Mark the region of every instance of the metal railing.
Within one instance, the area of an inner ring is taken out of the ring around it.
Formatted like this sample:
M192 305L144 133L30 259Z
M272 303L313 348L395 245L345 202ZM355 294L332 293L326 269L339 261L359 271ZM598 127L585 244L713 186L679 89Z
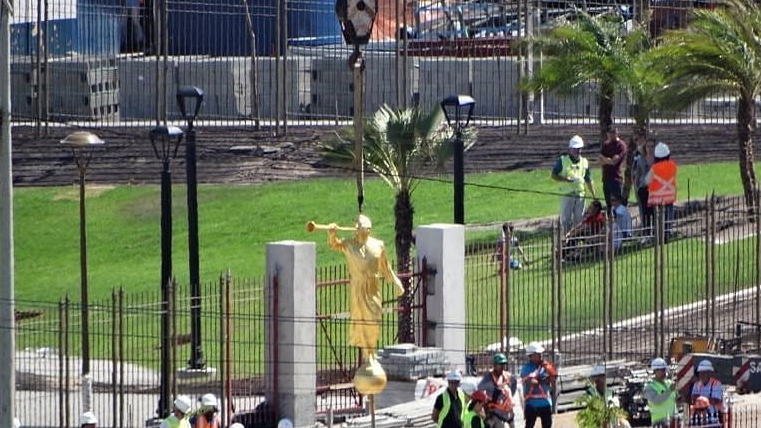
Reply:
M488 355L499 350L515 352L521 348L519 342L542 341L561 354L565 364L590 363L616 359L644 360L666 354L672 336L697 334L720 339L735 338L737 322L759 323L759 279L758 213L751 212L740 197L713 197L700 201L692 201L676 207L674 218L667 220L663 210L655 216L654 227L643 227L638 215L634 215L634 228L630 237L619 237L613 220L609 220L595 233L574 238L565 237L552 220L533 230L516 230L514 243L504 256L495 236L481 232L471 238L466 250L467 324L467 349L471 354L484 356L482 364L488 365ZM747 330L740 335L744 348L759 348L759 335ZM517 249L519 243L525 259ZM506 338L514 338L511 346Z
M109 0L24 0L17 2L12 29L13 120L34 123L40 128L56 122L91 125L127 126L148 124L181 118L173 100L177 85L195 85L207 91L198 122L219 125L269 126L285 133L289 125L336 125L351 118L354 89L348 62L350 51L343 43L331 0L276 0L252 3L247 0L131 0L123 4ZM552 93L522 96L517 88L520 80L541 67L541 57L514 49L515 42L550 27L558 18L572 14L578 3L515 0L498 4L486 2L380 2L373 40L366 48L364 111L372 112L384 103L400 107L419 105L430 108L452 93L470 93L477 101L476 118L496 125L540 123L588 123L597 120L597 102L593 81L565 97ZM711 4L684 0L633 0L621 3L589 0L578 6L593 14L615 11L628 19L640 19L648 8L652 13L650 25L654 33L684 25L689 10ZM735 99L717 93L679 113L656 113L652 121L681 124L734 122ZM629 118L631 101L623 91L617 95L613 114L618 122Z

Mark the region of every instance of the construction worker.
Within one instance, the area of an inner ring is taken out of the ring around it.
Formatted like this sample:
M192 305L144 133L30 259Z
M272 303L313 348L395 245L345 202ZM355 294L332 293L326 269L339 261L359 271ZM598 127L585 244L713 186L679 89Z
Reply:
M560 219L565 233L582 220L585 205L584 200L586 186L594 198L595 191L588 160L579 154L584 145L583 139L575 134L568 142L568 153L559 157L552 171L553 180L563 183L559 190L563 195L561 200Z
M219 410L217 397L213 394L209 393L200 397L199 402L200 405L197 413L189 419L192 428L221 428L221 421L218 415Z
M677 170L677 164L670 159L670 150L666 144L660 142L655 146L654 153L654 162L644 180L648 185L648 207L661 206L665 213L665 237L670 238L671 223L673 222L673 205L676 200L677 194L676 176Z
M696 404L698 398L703 397L709 400L708 413L722 420L723 406L723 385L713 376L714 370L712 363L708 360L702 360L697 367L698 381L694 383L691 392L691 403Z
M590 374L590 379L591 383L586 390L586 394L591 397L598 397L603 399L608 406L620 407L620 403L617 397L613 396L612 392L607 386L606 369L604 365L594 365ZM628 428L631 426L626 419L622 418L611 424L617 428Z
M503 428L506 424L510 427L514 427L513 420L514 418L512 396L515 392L517 387L517 382L505 369L508 362L506 356L502 353L496 353L493 357L493 366L492 370L483 376L478 385L477 389L485 392L487 397L485 409L486 419L486 425L492 428Z
M80 428L96 428L98 421L96 417L93 412L85 412L80 416L79 422Z
M676 428L678 425L678 420L676 402L676 386L667 376L668 367L665 361L661 358L655 358L651 363L650 367L653 372L653 379L647 383L644 389L644 397L647 398L651 421L653 428Z
M160 428L191 428L187 415L191 408L192 404L190 398L184 395L180 395L173 401L173 412L165 419L161 422Z
M463 428L485 428L484 413L484 407L488 399L486 391L479 390L471 394L469 403L467 409L463 415Z
M552 424L552 394L556 385L557 372L550 362L543 361L542 356L544 349L540 344L533 342L526 347L526 353L528 360L521 370L521 376L524 405L525 428L533 428L537 418L541 418L542 428L550 428Z
M462 428L462 419L463 411L466 401L466 397L464 392L459 387L462 377L459 371L453 370L447 374L446 379L448 383L448 387L436 398L431 416L434 423L436 423L438 428Z

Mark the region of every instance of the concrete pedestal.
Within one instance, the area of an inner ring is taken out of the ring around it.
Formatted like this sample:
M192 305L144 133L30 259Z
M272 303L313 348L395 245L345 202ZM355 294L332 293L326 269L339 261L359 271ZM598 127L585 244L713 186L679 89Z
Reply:
M427 296L428 328L428 346L444 349L453 368L465 369L466 336L465 327L466 319L465 294L464 229L463 225L434 224L418 227L416 233L416 244L419 259L426 257L428 266L436 270L433 286L433 294Z
M289 418L296 427L312 426L315 420L316 354L316 326L315 319L316 297L315 271L316 267L316 245L310 242L282 241L267 244L267 280L265 290L266 306L266 341L267 347L266 367L268 391L267 400L278 409L277 418Z

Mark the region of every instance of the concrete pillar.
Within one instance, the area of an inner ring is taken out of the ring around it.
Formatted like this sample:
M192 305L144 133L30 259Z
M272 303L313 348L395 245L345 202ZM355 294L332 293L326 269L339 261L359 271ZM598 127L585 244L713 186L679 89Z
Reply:
M465 369L466 338L465 329L466 317L465 294L464 229L463 225L441 224L434 224L416 228L416 246L419 259L426 257L428 266L437 271L433 283L433 294L427 296L428 332L428 345L444 349L452 365L456 368ZM432 287L429 283L429 294Z
M296 427L313 426L315 421L316 385L316 326L315 322L316 296L315 272L316 266L316 245L312 242L281 241L266 244L266 266L267 278L265 290L266 342L266 371L268 378L267 387L268 391L267 398L272 405L277 405L278 417L291 419ZM273 309L277 306L276 315Z

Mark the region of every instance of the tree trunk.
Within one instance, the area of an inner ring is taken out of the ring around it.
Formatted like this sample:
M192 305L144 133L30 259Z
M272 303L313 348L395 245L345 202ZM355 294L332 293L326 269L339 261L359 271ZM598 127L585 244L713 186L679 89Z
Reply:
M600 130L600 144L606 140L606 131L612 124L612 116L614 92L613 88L607 84L602 84L599 95L599 102L598 119Z
M411 200L411 195L408 189L402 189L397 193L394 210L395 214L395 244L397 259L397 272L404 273L411 271L411 256L412 234L414 211ZM398 300L399 309L398 316L398 328L397 337L399 343L414 343L413 315L411 307L413 302L412 289L412 282L410 278L402 278L401 281L405 292Z
M737 133L740 171L745 201L750 214L755 213L755 201L754 194L757 184L754 167L752 133L755 128L756 121L754 101L752 97L741 95L738 99L737 122Z
M624 174L624 182L622 192L623 202L628 203L629 198L632 186L633 186L633 161L637 151L636 138L638 135L647 136L649 125L649 119L646 114L643 118L642 112L637 104L632 106L635 123L633 127L633 133L628 143L626 162L626 168Z

